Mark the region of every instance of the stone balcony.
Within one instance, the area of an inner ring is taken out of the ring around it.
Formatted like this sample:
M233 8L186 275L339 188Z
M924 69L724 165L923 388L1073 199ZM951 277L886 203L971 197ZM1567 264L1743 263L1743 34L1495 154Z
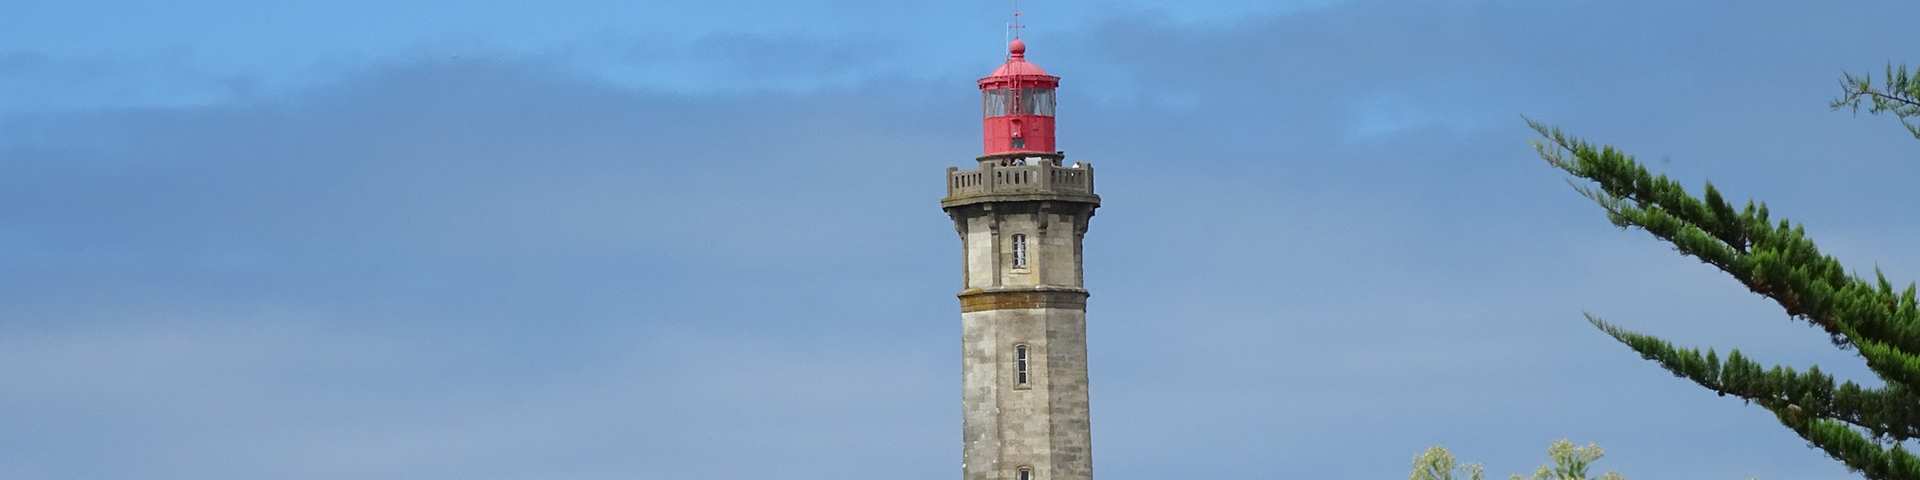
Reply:
M1002 155L981 157L979 170L959 170L956 166L947 169L947 194L941 201L944 208L971 204L993 202L1053 200L1099 204L1099 198L1093 191L1093 167L1087 163L1076 163L1069 166L1061 166L1058 154L1042 156L1016 157Z

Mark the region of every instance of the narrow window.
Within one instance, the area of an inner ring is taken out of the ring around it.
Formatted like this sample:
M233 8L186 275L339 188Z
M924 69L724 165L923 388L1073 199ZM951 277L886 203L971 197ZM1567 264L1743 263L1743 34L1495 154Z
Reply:
M1031 467L1020 467L1018 470L1017 480L1033 480L1032 475L1032 471Z
M1027 246L1027 238L1025 234L1014 234L1012 237L1013 268L1026 268L1028 263Z
M1016 380L1018 385L1027 385L1030 379L1029 370L1029 352L1028 345L1015 345L1016 361Z

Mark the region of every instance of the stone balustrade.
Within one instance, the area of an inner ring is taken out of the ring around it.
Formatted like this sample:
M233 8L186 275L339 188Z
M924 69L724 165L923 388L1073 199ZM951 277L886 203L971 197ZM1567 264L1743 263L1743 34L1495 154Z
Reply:
M1042 161L1034 164L1013 166L998 166L991 162L983 162L980 169L962 171L951 166L948 171L947 196L945 203L951 203L977 197L1036 196L1094 197L1092 176L1093 170L1090 164L1080 163L1069 166L1059 166L1049 161Z

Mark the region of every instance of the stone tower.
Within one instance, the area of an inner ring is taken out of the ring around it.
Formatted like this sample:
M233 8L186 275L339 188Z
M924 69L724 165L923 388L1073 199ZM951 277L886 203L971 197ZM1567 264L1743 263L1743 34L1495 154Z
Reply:
M1010 43L1008 62L978 82L983 97L984 151L975 170L948 167L946 195L941 204L955 224L964 251L963 290L958 294L963 314L963 480L1090 480L1091 462L1085 307L1088 294L1083 284L1082 239L1100 199L1093 192L1092 166L1084 163L1063 163L1064 152L1054 151L1054 92L1059 79L1024 59L1025 43L1017 38Z

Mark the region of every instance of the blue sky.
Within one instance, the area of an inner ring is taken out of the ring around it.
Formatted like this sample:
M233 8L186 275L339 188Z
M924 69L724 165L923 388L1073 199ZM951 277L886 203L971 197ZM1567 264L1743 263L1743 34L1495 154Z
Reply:
M0 249L0 479L253 478L699 479L940 478L959 474L957 242L938 204L941 172L978 154L977 79L1001 61L1006 2L437 2L0 2ZM1209 2L1026 0L1030 58L1061 77L1060 143L1072 159L1098 164L1103 205L1087 239L1096 469L1101 478L1397 478L1421 449L1439 443L1501 475L1532 470L1555 439L1600 443L1610 454L1601 464L1635 479L1846 477L1762 411L1673 378L1584 323L1582 311L1695 347L1739 348L1763 360L1862 375L1857 361L1725 277L1638 232L1619 232L1531 152L1523 115L1626 150L1692 186L1711 180L1732 198L1761 197L1856 270L1920 279L1910 180L1920 177L1920 147L1894 120L1827 109L1842 72L1871 73L1908 58L1920 7L1906 2Z

